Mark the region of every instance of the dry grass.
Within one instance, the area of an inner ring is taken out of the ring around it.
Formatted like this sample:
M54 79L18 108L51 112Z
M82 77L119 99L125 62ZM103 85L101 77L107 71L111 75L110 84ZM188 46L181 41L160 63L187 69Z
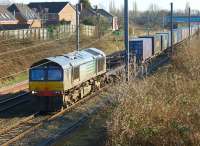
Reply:
M117 104L112 115L112 120L108 123L109 135L109 140L108 145L118 146L131 146L135 145L146 146L158 146L163 145L167 146L172 145L190 146L194 145L195 146L200 144L200 78L200 55L200 43L198 38L192 42L192 47L179 48L176 55L173 60L172 64L162 69L152 76L142 81L134 81L127 84L123 84L112 90L113 99L116 99Z

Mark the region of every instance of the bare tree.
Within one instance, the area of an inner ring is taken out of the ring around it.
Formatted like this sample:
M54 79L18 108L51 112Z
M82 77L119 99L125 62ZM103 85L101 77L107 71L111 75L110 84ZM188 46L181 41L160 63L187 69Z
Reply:
M136 17L138 16L138 6L136 1L137 0L133 1L133 16Z
M187 15L189 11L190 5L190 4L187 0L185 8L185 14Z
M109 11L112 13L116 13L117 10L115 4L114 0L111 0L109 4Z

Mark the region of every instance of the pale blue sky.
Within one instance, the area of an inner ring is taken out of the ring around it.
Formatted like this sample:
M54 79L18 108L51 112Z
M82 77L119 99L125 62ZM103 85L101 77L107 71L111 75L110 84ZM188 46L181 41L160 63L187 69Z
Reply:
M160 8L169 9L170 7L170 2L174 2L174 5L175 9L182 9L182 11L185 7L186 2L188 1L193 9L199 9L200 11L200 0L136 0L134 1L137 1L139 10L144 10L148 8L151 3L153 3L157 4ZM100 7L108 9L109 4L110 0L90 0L93 5L98 5ZM31 1L31 2L36 1L68 1L74 4L79 0L9 0L11 1L27 3ZM116 4L117 8L118 7L124 6L123 5L124 0L114 0ZM130 10L131 8L134 0L130 0L129 1L130 5ZM3 0L0 0L1 1Z

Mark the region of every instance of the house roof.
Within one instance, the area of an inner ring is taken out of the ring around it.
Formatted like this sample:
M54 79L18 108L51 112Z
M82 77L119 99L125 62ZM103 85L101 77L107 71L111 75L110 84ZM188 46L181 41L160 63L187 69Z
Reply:
M48 11L48 13L58 13L68 4L70 3L68 2L31 2L33 3L29 3L28 5L31 9L35 9L33 8L37 9L38 13L39 12L45 11L46 8Z
M95 15L100 14L101 16L108 17L112 17L113 19L114 16L105 10L103 9L98 9L84 8L81 13L81 15L86 16L84 15L89 15L87 16L91 15Z
M97 9L97 13L98 13L103 16L108 17L114 17L114 16L105 10L103 9Z
M26 5L24 4L12 4L12 5L8 7L8 10L13 13L16 12L16 13L20 13L23 18L27 20L38 19L39 19L39 16L32 10Z
M7 6L1 5L0 6L0 21L16 21L16 18L11 14L13 13L11 13L7 10Z

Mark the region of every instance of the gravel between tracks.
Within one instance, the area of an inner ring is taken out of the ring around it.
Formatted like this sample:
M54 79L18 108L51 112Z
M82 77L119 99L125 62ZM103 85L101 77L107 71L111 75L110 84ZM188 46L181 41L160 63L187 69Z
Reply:
M14 124L19 123L20 123L20 121L37 112L34 107L35 107L33 102L31 101L27 103L25 103L22 105L20 105L10 109L7 111L0 113L0 129L3 130L8 128ZM26 97L25 95L24 98L28 98L27 97L30 98L29 96L31 96L31 95L27 95Z
M88 101L80 106L74 109L70 112L67 112L62 115L54 120L50 122L45 123L44 125L32 132L22 139L13 144L14 145L19 146L23 146L30 145L28 146L42 145L47 141L52 138L53 138L67 129L72 126L74 122L78 121L82 116L86 115L91 116L94 114L94 115L98 112L103 108L105 107L106 103L108 103L108 99L106 95L102 92L101 94L97 96L92 98Z

